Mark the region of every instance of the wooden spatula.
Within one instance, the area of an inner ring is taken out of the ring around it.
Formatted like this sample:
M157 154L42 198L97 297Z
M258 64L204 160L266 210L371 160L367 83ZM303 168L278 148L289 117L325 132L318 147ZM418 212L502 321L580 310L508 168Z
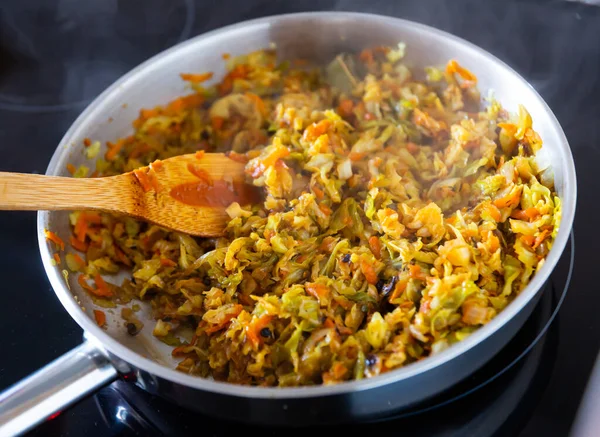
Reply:
M259 189L246 183L243 163L233 160L222 154L199 154L180 155L161 161L156 161L148 166L117 176L93 178L75 178L0 172L0 210L95 210L123 214L148 221L170 229L198 236L212 237L221 235L229 218L226 209L233 201L245 205L262 201Z

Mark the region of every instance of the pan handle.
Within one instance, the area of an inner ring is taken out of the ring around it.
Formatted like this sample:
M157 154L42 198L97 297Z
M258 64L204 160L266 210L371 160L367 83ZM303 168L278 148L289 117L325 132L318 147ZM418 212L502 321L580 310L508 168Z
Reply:
M21 434L37 425L41 422L58 414L64 409L87 395L112 382L117 379L117 371L109 361L91 341L85 342L6 390L0 394L0 436L12 436Z

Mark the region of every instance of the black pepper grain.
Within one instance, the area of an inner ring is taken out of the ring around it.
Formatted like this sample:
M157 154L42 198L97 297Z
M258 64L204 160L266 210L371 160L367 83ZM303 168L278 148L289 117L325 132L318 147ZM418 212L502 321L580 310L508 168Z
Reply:
M261 328L260 335L265 338L270 338L273 336L272 331L267 327Z
M137 334L138 333L138 329L136 325L133 323L130 322L126 324L126 327L128 334L133 336Z
M376 364L378 360L378 357L374 354L370 354L366 356L365 361L366 366L370 367Z
M346 263L350 262L351 256L350 254L345 254L342 258L342 262Z

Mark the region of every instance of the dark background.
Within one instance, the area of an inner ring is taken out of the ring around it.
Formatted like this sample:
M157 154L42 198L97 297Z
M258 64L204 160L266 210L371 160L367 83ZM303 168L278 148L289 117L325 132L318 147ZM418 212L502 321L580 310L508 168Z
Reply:
M451 32L480 46L509 64L535 87L556 114L569 140L576 162L579 192L576 226L578 253L571 290L560 313L561 325L560 350L546 394L522 435L566 436L600 345L598 279L593 275L597 257L592 251L600 242L594 223L598 209L597 180L600 151L600 84L596 79L600 71L600 8L562 1L474 1L460 0L378 1L238 1L148 0L144 1L90 0L48 0L26 1L0 0L0 170L43 173L54 149L69 126L91 100L117 78L147 58L190 37L235 22L272 14L316 10L345 10L378 13L414 20ZM0 217L0 239L3 247L0 268L3 280L0 310L0 391L81 342L81 331L63 309L47 282L38 254L34 213L1 212ZM85 416L86 410L77 410L77 414Z

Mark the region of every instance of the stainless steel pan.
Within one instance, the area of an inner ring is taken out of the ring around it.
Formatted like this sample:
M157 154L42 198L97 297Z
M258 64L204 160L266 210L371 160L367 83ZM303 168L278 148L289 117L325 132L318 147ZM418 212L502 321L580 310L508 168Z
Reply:
M525 290L496 318L464 341L435 356L374 378L331 386L296 388L265 388L241 386L194 377L175 371L169 348L152 338L149 312L145 313L146 329L134 338L128 335L119 316L108 315L108 330L100 329L92 319L93 303L72 277L67 285L61 271L51 264L51 250L44 238L44 227L53 230L66 241L70 233L67 214L59 212L40 212L38 218L39 245L46 272L56 294L68 312L86 332L83 344L0 395L0 436L23 432L50 415L118 378L122 378L180 405L208 414L237 420L275 424L305 424L374 418L406 407L442 391L474 372L509 341L528 317L539 297L539 292L565 247L573 221L576 203L576 182L574 164L567 140L553 113L530 85L509 67L480 48L444 32L417 23L381 16L338 12L332 13L310 13L276 16L245 22L207 33L163 52L131 71L108 89L85 110L65 135L48 166L47 175L66 175L66 163L83 164L82 140L86 137L105 141L128 135L140 108L156 106L186 92L178 73L192 71L214 71L216 80L225 73L221 53L242 54L274 44L282 58L303 58L325 63L341 51L358 49L375 44L395 44L403 40L407 45L407 62L416 68L444 63L454 57L478 76L482 96L491 89L508 110L515 111L520 102L527 107L544 142L540 160L553 168L557 190L563 201L562 224L555 243L545 263Z

